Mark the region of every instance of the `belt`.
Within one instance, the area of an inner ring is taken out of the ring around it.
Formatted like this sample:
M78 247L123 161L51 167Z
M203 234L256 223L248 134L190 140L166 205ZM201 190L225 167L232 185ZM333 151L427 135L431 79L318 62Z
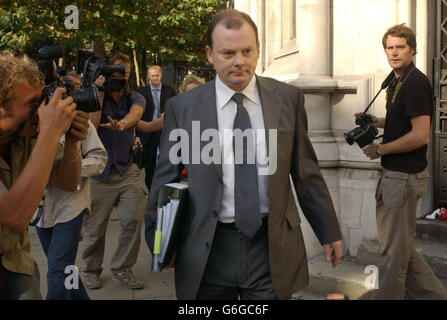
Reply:
M229 229L238 230L238 229L235 222L229 223L218 222L218 227L226 228ZM268 216L266 216L262 218L262 227L267 227L268 225Z

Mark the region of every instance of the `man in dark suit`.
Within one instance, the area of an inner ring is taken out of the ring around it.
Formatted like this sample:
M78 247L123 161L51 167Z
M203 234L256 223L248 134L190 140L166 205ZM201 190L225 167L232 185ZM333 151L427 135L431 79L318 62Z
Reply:
M290 175L303 212L324 248L326 258L335 268L342 256L341 236L334 208L325 182L320 172L317 159L307 134L307 123L303 95L299 88L268 78L261 77L254 74L259 55L259 44L256 26L249 16L234 9L219 12L212 20L208 28L207 57L218 73L215 80L169 100L166 105L159 162L156 169L145 217L147 242L151 244L153 237L153 225L150 218L155 213L159 188L166 183L179 181L182 167L186 167L188 174L188 209L175 262L176 291L178 299L287 299L309 283L307 260L297 207L293 196ZM236 138L237 132L248 132L243 148ZM188 137L187 141L177 141L179 137ZM268 158L263 150L269 150ZM256 139L250 139L256 132Z
M146 100L146 106L144 114L138 124L136 134L137 138L135 142L143 144L143 155L145 167L145 182L149 193L156 164L158 146L159 146L161 130L152 131L154 126L151 126L157 123L152 121L161 118L164 112L164 107L167 99L176 95L175 90L169 86L161 83L162 75L162 70L160 66L156 65L152 65L148 69L147 77L149 82L148 86L141 88L138 92L142 94Z

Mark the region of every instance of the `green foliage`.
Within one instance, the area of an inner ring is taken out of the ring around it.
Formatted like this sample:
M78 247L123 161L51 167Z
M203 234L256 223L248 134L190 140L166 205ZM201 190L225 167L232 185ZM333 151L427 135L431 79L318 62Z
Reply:
M140 0L126 1L122 0L106 1L102 0L94 1L79 0L75 1L31 0L20 0L14 1L0 0L0 49L11 49L20 53L35 51L37 46L44 44L60 44L72 52L78 47L91 48L94 38L99 36L104 40L106 52L119 51L131 53L133 49L144 49L153 54L158 54L162 61L182 60L194 63L204 61L205 57L204 52L206 28L211 17L216 11L226 8L228 1L220 0ZM75 4L79 10L79 29L69 30L65 28L65 21L68 15L64 11L66 6Z

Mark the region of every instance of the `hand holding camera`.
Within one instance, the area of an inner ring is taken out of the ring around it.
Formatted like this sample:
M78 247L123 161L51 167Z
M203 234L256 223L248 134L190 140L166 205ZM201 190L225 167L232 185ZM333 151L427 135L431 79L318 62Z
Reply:
M382 120L378 117L369 113L366 113L365 116L369 118L370 118L371 122L374 126L379 128L384 127L380 125L380 120ZM354 116L355 117L359 116L362 113L355 113Z
M355 128L349 132L344 134L345 139L348 144L351 145L355 142L359 145L360 148L364 149L365 146L372 144L374 140L379 138L382 136L378 136L378 132L377 127L382 128L384 127L384 119L375 116L368 113L367 112L381 92L382 90L386 89L394 78L394 72L392 71L383 82L379 91L363 112L354 114L355 118L355 122L359 127Z
M377 128L373 124L375 119L377 122L379 118L370 115L364 112L356 114L355 122L359 127L355 128L349 132L344 134L345 139L348 144L351 145L355 142L362 148L372 143L377 137L378 132Z
M40 122L40 133L46 132L50 133L59 139L66 133L76 115L76 105L73 101L73 98L69 96L64 99L63 96L65 92L65 88L57 87L47 105L44 101L38 109L38 114Z
M77 110L76 112L76 116L73 120L70 128L66 135L66 141L71 141L76 142L84 140L87 138L87 137L89 125L88 119L89 121L89 114L85 112Z
M362 148L364 154L372 160L374 160L379 158L383 155L382 154L380 151L380 145L375 143L372 143Z

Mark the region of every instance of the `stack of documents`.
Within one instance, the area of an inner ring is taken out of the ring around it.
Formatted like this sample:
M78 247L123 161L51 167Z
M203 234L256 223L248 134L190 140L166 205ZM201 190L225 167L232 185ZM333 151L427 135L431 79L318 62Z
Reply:
M170 261L177 248L180 233L186 210L186 191L188 187L187 185L178 183L170 183L172 184L167 184L160 189L158 206L157 211L157 218L154 245L152 270L156 272L161 271Z

